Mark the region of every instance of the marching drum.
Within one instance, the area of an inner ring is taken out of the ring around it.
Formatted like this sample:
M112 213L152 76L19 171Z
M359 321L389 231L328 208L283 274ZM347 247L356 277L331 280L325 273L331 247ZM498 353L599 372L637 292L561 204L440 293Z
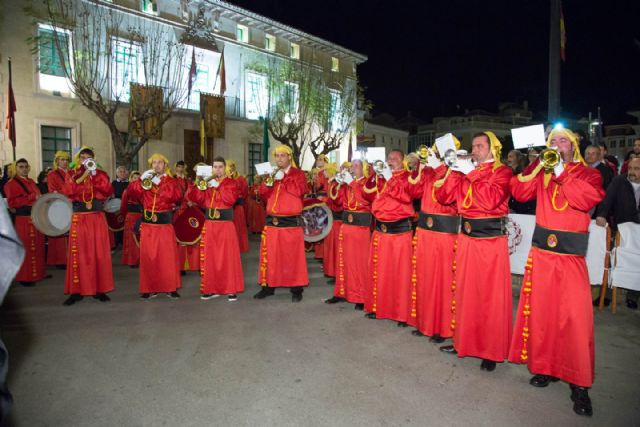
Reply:
M119 198L114 198L107 200L104 204L103 210L107 213L116 213L120 212L121 204L121 199Z
M333 221L332 212L326 204L320 200L315 198L308 198L303 200L304 206L302 214L304 235L304 240L307 242L317 242L325 238L329 233L332 227Z
M125 216L120 213L121 203L121 199L117 198L113 198L106 201L104 205L103 209L106 214L106 218L108 227L110 231L114 232L118 232L123 231L124 227L125 220Z
M193 245L200 242L201 232L205 222L205 217L201 209L196 206L192 206L185 209L174 219L173 224L178 243L185 245Z
M73 207L71 202L64 196L58 193L47 193L37 199L32 208L31 215L32 221L35 227L42 233L51 237L55 237L63 235L69 231L73 212Z

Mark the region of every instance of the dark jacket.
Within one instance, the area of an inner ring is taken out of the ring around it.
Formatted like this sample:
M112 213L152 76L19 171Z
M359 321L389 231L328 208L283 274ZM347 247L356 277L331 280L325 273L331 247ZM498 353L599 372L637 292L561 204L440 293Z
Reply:
M606 190L610 184L614 176L613 170L603 161L596 166L596 169L600 172L602 179L603 189Z
M596 210L596 216L608 218L611 214L613 219L612 225L615 229L619 223L630 222L640 223L640 213L639 208L636 202L633 187L626 176L620 175L614 178L607 189L605 197Z

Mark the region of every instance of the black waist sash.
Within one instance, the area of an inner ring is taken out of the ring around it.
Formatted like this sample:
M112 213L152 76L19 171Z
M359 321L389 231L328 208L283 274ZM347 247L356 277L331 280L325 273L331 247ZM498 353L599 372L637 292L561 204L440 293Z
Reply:
M15 212L14 215L19 216L30 216L32 207L30 206L21 206L23 207L15 208Z
M268 215L266 218L266 225L268 226L281 227L279 228L286 227L297 227L302 226L302 220L300 216L274 216Z
M433 214L421 211L419 211L418 227L431 231L453 234L457 234L459 232L460 220L460 216L450 215Z
M142 212L142 208L140 205L136 204L128 204L127 207L127 211L129 212L136 213L140 213Z
M588 232L573 232L549 229L536 224L532 240L532 245L541 249L561 254L567 254L581 256L585 256L587 251L588 243Z
M203 209L203 213L205 214L206 219L217 221L233 221L233 208L219 209L213 209L207 208L209 209Z
M334 221L342 221L343 211L333 211L332 209L332 216Z
M485 238L496 237L506 235L506 227L507 217L490 218L469 218L461 217L461 232L470 237L479 238Z
M343 223L346 225L361 226L370 227L372 219L371 213L367 212L343 211L342 218Z
M385 222L376 220L376 230L386 234L398 234L403 233L408 231L412 231L412 228L410 218L405 218L400 220L391 222Z
M143 222L153 224L171 224L173 217L173 212L169 211L154 212L148 220L147 218L152 212L148 211L143 213L142 220Z
M88 207L86 203L82 202L73 202L73 212L88 212L103 211L103 201L94 200L89 204L92 206Z

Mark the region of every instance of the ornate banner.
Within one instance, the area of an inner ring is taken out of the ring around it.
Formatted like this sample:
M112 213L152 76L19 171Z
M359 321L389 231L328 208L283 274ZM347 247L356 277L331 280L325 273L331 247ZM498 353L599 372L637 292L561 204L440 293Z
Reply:
M130 83L130 95L129 126L132 130L133 135L138 136L147 135L152 139L162 139L162 127L158 127L159 117L163 110L163 91L162 87L142 85L134 83Z
M211 94L207 94L200 92L200 107L201 117L204 123L205 134L209 138L225 138L225 97Z

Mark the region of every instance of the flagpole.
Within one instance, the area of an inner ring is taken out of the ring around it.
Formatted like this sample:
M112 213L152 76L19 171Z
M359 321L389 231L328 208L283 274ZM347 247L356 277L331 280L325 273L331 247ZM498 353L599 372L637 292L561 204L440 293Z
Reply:
M9 91L11 92L13 91L12 86L12 70L11 57L8 58L9 78ZM16 143L14 139L16 137L10 134L9 137L13 138L12 141L13 159L14 163L16 160ZM13 112L11 112L11 116L9 120L11 121L10 126L15 136L15 116ZM7 96L11 97L11 93L8 93ZM12 108L11 106L8 108Z
M550 0L549 59L548 86L548 120L552 122L558 119L560 114L561 66L560 59L561 61L560 46L561 40L560 31L561 9L561 0Z

